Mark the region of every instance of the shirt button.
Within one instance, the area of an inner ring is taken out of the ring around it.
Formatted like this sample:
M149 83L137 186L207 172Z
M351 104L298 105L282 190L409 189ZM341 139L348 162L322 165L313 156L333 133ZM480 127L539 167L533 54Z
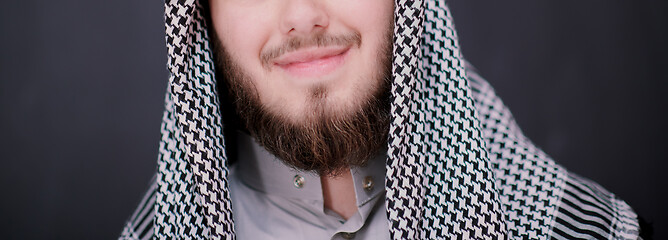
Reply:
M367 176L366 178L365 176L363 183L363 187L366 191L370 191L372 190L374 186L374 182L372 177L371 176Z
M344 239L353 239L355 237L355 233L353 232L342 232L341 235Z
M299 175L295 175L294 180L294 186L299 189L300 189L304 186L305 182L305 178Z

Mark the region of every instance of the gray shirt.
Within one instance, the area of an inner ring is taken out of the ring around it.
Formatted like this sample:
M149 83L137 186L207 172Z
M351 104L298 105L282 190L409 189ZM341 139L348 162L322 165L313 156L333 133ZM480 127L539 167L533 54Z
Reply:
M389 226L385 211L384 190L385 161L386 155L382 154L370 160L368 166L351 168L351 173L353 178L358 208L358 212L347 220L324 207L324 203L320 178L317 173L295 170L282 163L246 134L238 134L238 164L232 167L229 179L236 234L239 239L389 239Z

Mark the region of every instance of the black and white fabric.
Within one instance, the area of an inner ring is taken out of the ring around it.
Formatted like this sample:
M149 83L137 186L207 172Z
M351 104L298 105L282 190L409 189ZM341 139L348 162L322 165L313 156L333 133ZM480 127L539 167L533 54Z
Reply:
M395 13L391 118L386 167L386 208L391 237L398 239L637 239L639 230L635 213L627 204L596 184L566 171L525 137L509 112L488 83L463 59L451 15L443 0L395 0ZM121 239L234 239L234 225L227 180L228 167L222 128L223 124L206 24L201 3L194 0L168 0L165 5L166 34L170 76L163 121L157 175L146 196L123 230Z

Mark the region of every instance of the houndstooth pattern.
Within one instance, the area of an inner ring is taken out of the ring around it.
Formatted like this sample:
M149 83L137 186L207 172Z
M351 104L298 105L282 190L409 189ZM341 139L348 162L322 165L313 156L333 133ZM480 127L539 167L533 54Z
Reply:
M176 226L167 222L164 227L165 232L176 231L177 237L224 239L234 239L234 230L227 178L228 173L224 148L222 125L213 71L212 55L209 46L207 33L201 5L192 0L187 1L167 1L166 6L166 28L169 58L168 67L170 71L170 91L173 104L167 115L173 114L174 123L168 131L172 131L179 141L178 149L172 149L186 153L168 158L164 165L168 166L188 163L189 168L180 167L186 172L187 184L181 179L175 179L171 182L165 182L167 188L181 187L180 191L190 191L195 193L195 198L189 197L185 207L177 206L179 210L185 208L198 213L191 215L175 214L171 212L160 213L157 217L163 216L167 220L183 218L190 221L183 223L177 222ZM198 215L203 214L206 220L204 225ZM167 195L167 200L171 200L176 195ZM192 207L193 201L198 207ZM187 185L194 181L194 186ZM196 210L201 207L201 211Z
M459 239L504 239L505 225L496 190L494 180L480 132L473 102L468 91L466 76L450 14L441 1L398 1L395 31L395 50L392 115L394 120L391 126L390 135L386 185L388 193L386 199L391 232L394 239Z
M584 235L571 225L561 223L574 214L588 220L591 208L603 214L612 213L610 226L603 226L594 233L604 232L613 237L631 238L637 235L635 215L627 204L593 183L572 176L524 137L509 111L486 82L463 61L450 12L442 0L396 0L395 9L391 119L386 170L386 209L392 239L525 239L570 238ZM202 5L194 0L168 0L165 5L166 36L170 76L162 127L157 178L149 193L122 233L121 239L155 238L160 239L234 239L234 225L227 180L228 173L216 83L213 74L213 59L208 40ZM561 202L562 198L576 200L584 198L600 200L581 211Z
M416 239L424 235L421 231L421 223L419 216L423 215L422 211L424 202L421 198L424 194L424 164L416 157L420 150L415 140L416 126L412 124L416 117L412 112L420 96L411 89L415 89L421 74L419 70L420 58L420 37L422 33L423 11L421 0L399 0L395 6L395 14L393 62L393 83L391 87L391 97L392 95L390 134L388 142L388 157L386 167L386 208L391 236L396 239Z
M483 126L485 138L496 178L510 236L521 236L533 239L543 239L548 236L553 219L567 174L566 170L558 166L553 160L524 137L509 111L495 93L491 86L474 71L469 71L469 81L475 97L478 113Z
M199 200L195 192L195 182L190 164L185 160L183 142L177 130L175 118L173 113L174 105L169 93L166 100L166 110L163 116L163 121L161 129L162 137L159 148L157 183L158 187L156 195L155 214L155 236L159 239L169 239L178 238L186 236L192 236L197 239L191 232L205 233L209 228L201 228L205 222L204 217L201 213L201 209Z
M431 217L439 219L444 226L454 225L448 238L505 239L505 224L487 154L486 147L481 135L480 126L471 95L454 25L449 11L443 1L428 1L425 12L426 20L423 38L427 39L423 46L424 63L425 78L422 82L427 83L428 95L423 98L427 101L423 109L428 109L427 122L426 126L434 126L429 131L431 136L423 141L438 144L430 149L439 149L430 154L436 155L427 165L437 167L437 172L445 171L441 178L435 177L431 183L443 183L455 186L449 191L433 188L428 197L444 194L447 201L460 207L448 211L452 217L444 216L450 223L437 214ZM444 145L446 154L445 159L437 159L443 156L441 151ZM438 164L453 163L442 170ZM427 171L429 177L440 176ZM444 135L446 137L436 142L437 137ZM452 58L444 56L452 54Z

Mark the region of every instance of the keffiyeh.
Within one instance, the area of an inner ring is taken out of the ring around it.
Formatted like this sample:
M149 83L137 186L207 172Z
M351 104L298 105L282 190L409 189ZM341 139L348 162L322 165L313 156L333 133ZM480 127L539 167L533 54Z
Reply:
M490 86L463 58L450 12L443 0L396 0L391 91L391 118L386 165L386 208L391 238L396 239L574 239L638 239L637 216L627 204L596 184L569 172L555 162L525 137L509 112ZM228 159L226 155L221 111L203 3L192 0L168 0L165 5L166 35L170 76L162 126L157 175L141 205L128 222L122 234L121 239L140 239L154 237L161 239L235 239L234 228L228 183Z

